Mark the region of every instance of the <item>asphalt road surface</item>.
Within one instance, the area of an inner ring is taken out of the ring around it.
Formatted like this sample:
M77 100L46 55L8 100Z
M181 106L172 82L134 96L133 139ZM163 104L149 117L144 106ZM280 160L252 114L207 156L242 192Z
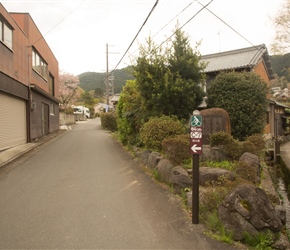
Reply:
M7 249L175 249L234 249L229 246L211 239L202 233L202 225L193 225L189 216L181 207L180 200L166 189L154 182L131 156L117 143L112 139L110 133L102 130L99 118L84 122L80 122L59 137L28 153L0 170L0 249Z

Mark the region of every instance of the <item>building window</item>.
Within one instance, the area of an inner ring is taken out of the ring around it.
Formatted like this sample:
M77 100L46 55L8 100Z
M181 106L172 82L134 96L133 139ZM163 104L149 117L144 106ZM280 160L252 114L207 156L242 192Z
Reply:
M49 75L49 92L53 97L54 95L54 78L50 73Z
M50 115L55 115L55 108L54 103L50 103Z
M48 75L47 72L48 72L48 68L47 64L44 60L34 48L32 51L32 66L33 70L34 70L38 73L45 79L47 80Z
M12 49L13 35L13 29L11 27L1 15L0 18L0 41L4 43L8 48Z

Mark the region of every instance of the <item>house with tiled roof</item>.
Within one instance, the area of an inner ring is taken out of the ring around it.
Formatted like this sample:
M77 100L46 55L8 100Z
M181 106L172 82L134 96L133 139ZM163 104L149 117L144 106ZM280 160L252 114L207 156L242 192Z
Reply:
M224 72L233 72L231 71L240 72L253 72L258 75L266 82L268 87L270 87L270 81L274 79L274 74L273 70L271 66L270 59L267 48L264 44L260 44L262 45L253 46L239 49L201 56L200 62L206 65L204 71L202 71L206 74L206 78L205 91L209 88L211 83L219 73ZM287 107L276 102L269 100L267 110L267 124L264 131L266 135L267 134L271 137L285 134L287 125L287 119L288 119L285 115L285 110ZM278 129L274 130L276 126Z
M212 54L201 56L200 62L206 65L204 72L207 77L206 82L208 87L210 86L210 82L221 72L234 71L238 72L242 72L246 71L249 72L253 72L260 76L268 85L274 77L273 70L271 66L270 59L266 46L263 44L261 45L255 46L234 50Z

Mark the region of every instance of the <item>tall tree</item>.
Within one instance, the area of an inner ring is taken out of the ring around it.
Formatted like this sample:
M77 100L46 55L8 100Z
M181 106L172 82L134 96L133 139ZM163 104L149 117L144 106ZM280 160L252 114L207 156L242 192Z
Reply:
M233 137L240 140L245 140L247 136L257 133L262 133L265 125L265 121L267 98L266 100L267 90L267 84L258 76L252 72L245 72L241 73L233 72L228 73L222 73L217 76L215 80L211 82L211 86L208 90L208 108L223 108L228 112L230 119Z
M136 83L146 109L151 116L174 115L178 117L187 119L194 109L201 103L203 94L200 85L202 82L203 76L201 72L203 68L199 63L199 57L189 45L189 38L182 32L176 28L174 39L172 42L172 46L163 51L160 45L158 48L149 37L146 46L140 47L140 55L134 68L135 71Z
M62 71L59 74L59 90L60 96L61 110L65 110L75 103L78 98L79 98L80 94L78 90L79 81L78 77L69 73Z
M103 97L104 93L104 90L103 92L102 88L99 87L95 89L94 92L94 96L98 98Z
M81 97L79 99L80 102L82 102L84 106L92 108L95 103L94 97L92 93L88 91L84 91L81 95Z
M121 92L117 107L117 118L118 132L120 141L124 144L129 144L135 145L138 141L139 131L142 125L142 120L144 120L144 116L146 113L142 108L140 93L137 89L136 82L133 80L128 80L123 88L122 92Z
M282 5L281 8L272 20L274 25L276 29L276 32L274 40L272 44L271 45L271 51L275 54L283 54L289 51L290 45L290 0L286 0Z

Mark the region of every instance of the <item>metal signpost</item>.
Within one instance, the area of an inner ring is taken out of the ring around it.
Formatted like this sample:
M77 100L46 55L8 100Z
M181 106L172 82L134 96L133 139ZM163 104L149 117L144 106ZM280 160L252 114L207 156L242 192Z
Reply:
M192 223L194 224L198 224L199 222L199 215L198 217L199 211L199 155L202 154L202 116L201 116L199 111L195 110L190 118L190 151L192 155L192 177L193 181L192 186Z

